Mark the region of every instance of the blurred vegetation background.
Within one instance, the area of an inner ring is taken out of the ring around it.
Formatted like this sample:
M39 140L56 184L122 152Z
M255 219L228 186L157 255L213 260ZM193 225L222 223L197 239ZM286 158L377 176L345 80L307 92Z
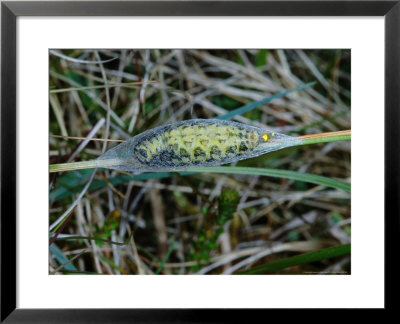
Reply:
M207 173L186 175L175 173L152 173L135 175L100 168L93 175L93 169L50 174L49 213L49 274L231 274L246 273L301 274L313 273L350 274L351 201L350 192L294 180L253 175ZM194 50L81 50L57 50L49 52L50 117L49 164L91 160L118 143L61 138L55 136L92 137L100 139L125 140L144 131L167 123L196 118L212 118L248 104L313 81L314 85L279 98L241 115L235 115L232 120L294 136L350 129L351 50ZM350 142L334 142L287 149L240 162L235 165L285 170L318 175L350 182Z

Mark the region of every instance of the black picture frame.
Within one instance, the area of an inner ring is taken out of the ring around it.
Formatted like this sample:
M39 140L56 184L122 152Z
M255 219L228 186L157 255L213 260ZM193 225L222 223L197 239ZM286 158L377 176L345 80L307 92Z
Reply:
M3 1L1 5L1 198L1 322L10 323L92 323L165 322L187 323L198 322L219 322L234 321L238 312L261 312L266 310L227 310L151 309L105 309L101 310L85 309L16 309L16 276L16 179L16 142L17 136L16 111L16 19L20 16L382 16L385 20L385 211L385 310L395 308L395 289L398 285L398 276L390 263L399 254L395 240L399 234L399 160L400 150L398 129L400 117L400 1L215 1L174 1L84 2L35 1L23 2Z

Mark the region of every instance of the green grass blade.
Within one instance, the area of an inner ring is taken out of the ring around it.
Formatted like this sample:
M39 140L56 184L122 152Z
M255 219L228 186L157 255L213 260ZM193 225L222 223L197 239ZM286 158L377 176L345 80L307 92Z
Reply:
M230 119L237 115L241 115L256 108L269 102L275 99L283 97L293 92L302 90L311 87L317 83L315 81L309 83L303 84L298 87L288 90L279 93L271 96L249 104L236 109L229 112L225 114L215 117L214 119L220 119L225 120Z
M173 241L169 249L161 262L159 266L155 272L155 274L159 274L164 267L165 264L169 258L175 247L175 241Z
M247 167L205 167L201 168L195 168L191 169L191 172L198 172L239 174L256 175L273 177L278 178L283 178L311 183L315 184L343 190L347 192L351 192L351 184L342 181L321 176L293 171L274 169L270 169Z
M111 266L113 269L117 270L122 274L124 274L125 273L123 268L117 265L111 260L102 255L100 255L99 258L104 262Z
M67 270L73 271L77 271L76 267L71 263L69 259L65 257L63 252L62 251L56 244L52 244L49 248L50 249L50 253L55 257L60 265L61 265L65 264L64 268Z
M343 190L347 192L351 192L351 184L341 181L321 176L293 171L273 169L256 168L248 167L206 167L204 168L194 168L189 170L192 172L180 172L181 175L188 175L201 172L218 173L245 174L267 176L287 179L301 181ZM160 172L158 173L145 173L133 176L125 175L121 175L114 177L108 179L114 186L136 180L138 181L143 180L167 178L175 175L174 173L168 172ZM84 184L78 184L72 187L61 186L51 191L50 196L49 195L50 201L55 202L69 197L75 193L80 192ZM106 182L103 180L96 180L90 185L89 190L97 190L107 186Z
M280 260L257 266L247 270L241 272L238 274L262 274L284 269L288 267L305 264L326 259L333 258L345 255L349 255L351 252L351 244L347 244L339 246L332 247L318 251L306 253L292 257Z
M85 271L75 271L62 269L58 271L67 275L102 275L101 273Z
M57 241L64 240L82 240L86 239L87 240L91 240L97 242L101 242L122 246L129 244L130 237L129 237L123 242L118 242L101 238L102 237L90 236L81 236L75 235L77 236L73 236L61 237L57 238Z
M72 173L68 173L60 177L59 184L57 187L50 192L49 199L52 203L69 197L76 193L80 192L84 186L87 179L86 170L78 170ZM154 179L158 179L167 178L175 175L174 173L168 172L157 172L153 173L145 173L137 175L131 175L122 174L108 179L113 186L115 186L133 181L140 181ZM103 188L107 186L107 183L103 180L96 180L92 182L88 190L98 190ZM180 174L185 175L191 174L189 171L185 173ZM75 177L67 176L71 174L75 174ZM66 180L70 181L69 184Z

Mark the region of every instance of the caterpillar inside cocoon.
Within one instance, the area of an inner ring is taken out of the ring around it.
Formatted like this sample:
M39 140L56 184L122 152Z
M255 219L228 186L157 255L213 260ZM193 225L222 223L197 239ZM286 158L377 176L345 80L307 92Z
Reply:
M256 127L235 122L213 119L193 119L162 126L146 131L109 150L98 158L102 167L137 173L173 170L181 170L194 167L217 166L253 157L294 145L295 138Z

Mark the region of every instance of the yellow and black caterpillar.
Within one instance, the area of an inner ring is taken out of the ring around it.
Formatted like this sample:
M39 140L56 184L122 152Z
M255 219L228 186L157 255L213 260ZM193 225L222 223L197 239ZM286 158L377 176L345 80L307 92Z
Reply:
M110 160L110 168L126 171L139 172L173 170L180 170L194 167L217 166L256 156L282 148L285 141L279 141L283 138L287 139L291 137L259 128L235 122L213 119L193 119L162 126L146 131L111 149L97 159L102 160Z

